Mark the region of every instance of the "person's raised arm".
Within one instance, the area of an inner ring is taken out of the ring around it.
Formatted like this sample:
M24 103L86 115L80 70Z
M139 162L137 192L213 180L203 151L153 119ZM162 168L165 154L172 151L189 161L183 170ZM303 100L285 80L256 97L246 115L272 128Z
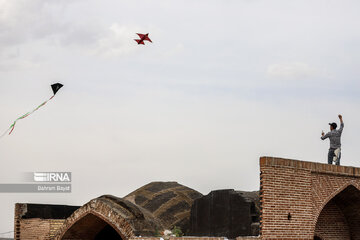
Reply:
M338 116L340 120L340 124L341 122L339 130L340 131L342 132L344 125L342 117L343 116L339 114Z

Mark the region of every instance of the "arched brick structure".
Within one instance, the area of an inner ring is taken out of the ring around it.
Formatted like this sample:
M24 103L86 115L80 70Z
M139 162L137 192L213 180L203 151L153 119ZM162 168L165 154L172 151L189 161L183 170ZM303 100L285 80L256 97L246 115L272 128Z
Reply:
M318 217L316 224L315 231L315 235L321 235L325 239L329 239L333 238L345 240L355 240L360 239L360 190L353 186L354 185L349 185L343 190L330 200L324 207Z
M111 235L108 238L115 240L115 239L120 240L124 238L123 232L111 223L106 220L104 220L102 216L97 213L93 211L91 213L87 213L83 216L80 216L80 218L66 230L61 239L98 239L100 240L102 235Z
M319 239L360 239L360 190L360 168L340 166L269 157L262 157L260 160L260 191L261 213L261 239L302 239L306 240Z
M138 235L145 236L153 236L157 230L162 230L163 228L161 224L146 210L139 207L126 200L109 195L105 195L92 200L77 210L69 217L66 220L55 236L54 240L89 239L111 239L118 239L127 240Z

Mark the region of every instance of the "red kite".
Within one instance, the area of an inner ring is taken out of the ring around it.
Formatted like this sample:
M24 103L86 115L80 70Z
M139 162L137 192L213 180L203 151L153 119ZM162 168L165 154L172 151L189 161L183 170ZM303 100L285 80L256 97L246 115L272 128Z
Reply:
M145 34L143 34L137 33L137 35L141 38L139 39L133 39L139 44L137 45L141 44L145 45L144 42L146 40L150 42L152 42L150 38L148 37L149 33Z

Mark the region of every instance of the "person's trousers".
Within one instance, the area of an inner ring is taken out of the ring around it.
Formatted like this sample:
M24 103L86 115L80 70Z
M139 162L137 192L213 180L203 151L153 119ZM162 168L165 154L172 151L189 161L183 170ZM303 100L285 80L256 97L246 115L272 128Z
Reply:
M337 149L331 149L330 147L328 154L328 164L332 164L333 162L333 160L335 156L335 150ZM336 162L335 163L336 165L340 165L341 152L340 151L339 156Z

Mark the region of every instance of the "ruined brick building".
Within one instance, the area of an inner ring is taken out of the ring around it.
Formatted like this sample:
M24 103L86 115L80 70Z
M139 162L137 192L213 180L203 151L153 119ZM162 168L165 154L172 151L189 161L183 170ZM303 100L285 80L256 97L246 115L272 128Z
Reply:
M56 233L59 228L64 222L66 218L70 216L73 212L79 208L78 206L55 205L47 204L28 204L17 203L15 206L14 233L14 239L50 239L54 237Z
M251 192L235 191L232 189L227 189L225 190L219 190L210 192L209 194L195 200L192 207L190 218L190 235L195 236L207 236L226 237L232 239L241 236L258 236L259 232L259 219L260 211L259 192Z
M241 239L298 239L305 240L320 239L325 240L340 239L345 240L360 239L360 168L348 167L269 157L260 157L260 192L254 192L250 193L231 190L224 190L214 191L204 197L194 190L174 182L159 182L146 185L123 198L107 195L101 196L90 201L82 206L63 206L31 204L16 204L15 211L15 239L53 239L60 240L90 239L155 240L161 230L177 225L182 227L187 235L198 236L194 238L185 237L181 238L174 238L170 240L192 240L205 236L210 236L214 240L224 239L219 236Z
M33 204L16 204L15 209L15 239L38 239L32 235L38 235L40 231L44 237L40 239L128 239L137 236L153 236L157 235L159 231L177 226L183 229L189 228L190 212L193 200L202 196L199 192L174 182L153 182L142 187L123 198L119 198L111 195L104 195L92 200L80 207L70 206L61 206L64 210L64 214L55 214L56 210L54 205L43 205L37 204L35 209Z
M16 204L15 212L15 239L128 239L140 236L157 236L165 229L171 229L175 226L179 228L187 235L205 236L209 235L234 237L251 234L252 218L258 221L259 213L258 192L250 193L228 190L215 191L206 196L194 190L174 182L154 182L144 186L122 198L109 195L104 195L90 201L82 206L68 206L33 204ZM212 218L211 225L202 224L204 210L211 214L204 218ZM231 225L225 221L229 216L233 220ZM250 209L256 212L256 217L250 215ZM204 206L210 207L207 211ZM240 219L243 224L238 224ZM255 206L253 199L257 201ZM256 236L258 231L257 225Z

